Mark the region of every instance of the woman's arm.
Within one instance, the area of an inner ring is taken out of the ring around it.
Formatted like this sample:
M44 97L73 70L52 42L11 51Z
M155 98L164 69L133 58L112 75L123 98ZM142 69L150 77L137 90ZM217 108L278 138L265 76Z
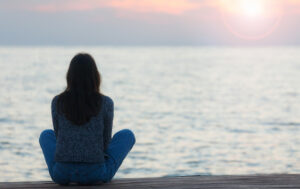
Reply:
M57 97L58 96L54 97L51 104L51 108L52 120L54 131L57 138L58 132L58 118L56 104L57 106Z
M106 96L107 100L106 98L107 101L105 105L106 107L106 113L104 119L104 130L103 135L104 151L106 150L110 141L112 137L112 128L113 124L114 110L114 104L111 98L107 97Z

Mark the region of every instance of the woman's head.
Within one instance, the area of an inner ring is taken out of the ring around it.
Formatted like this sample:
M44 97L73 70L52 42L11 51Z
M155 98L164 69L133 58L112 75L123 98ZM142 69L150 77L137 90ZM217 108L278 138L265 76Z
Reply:
M58 112L62 113L69 120L76 125L81 125L89 121L91 117L97 115L100 110L101 102L101 95L100 90L101 78L99 73L95 62L91 55L84 53L79 53L73 57L70 63L66 78L67 82L67 86L64 92L59 95L58 102Z
M67 90L70 91L75 91L79 93L88 93L99 92L100 83L101 83L100 75L97 68L96 64L92 56L88 54L84 53L79 53L72 58L67 74Z

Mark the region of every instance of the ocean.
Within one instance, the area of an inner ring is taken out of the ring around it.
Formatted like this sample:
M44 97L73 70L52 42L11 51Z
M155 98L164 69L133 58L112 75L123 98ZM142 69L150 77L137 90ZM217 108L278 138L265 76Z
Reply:
M180 175L209 175L275 173L300 173L300 47L11 47L1 46L0 51L0 159L0 181L18 181L51 180L38 141L41 130L52 128L50 105L52 98L66 87L65 76L71 59L77 52L87 52L94 56L102 77L102 92L114 99L115 111L113 133L125 128L132 129L136 136L136 144L116 174L116 178L171 176Z

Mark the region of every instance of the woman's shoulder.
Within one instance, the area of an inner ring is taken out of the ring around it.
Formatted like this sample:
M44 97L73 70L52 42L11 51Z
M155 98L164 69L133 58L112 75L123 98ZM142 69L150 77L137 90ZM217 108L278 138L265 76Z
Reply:
M102 94L101 97L102 95L103 102L105 105L109 105L113 104L113 101L111 97L107 96Z
M53 97L51 103L51 107L52 111L56 112L57 101L59 96L60 95L57 95Z
M58 101L57 100L59 96L60 95L57 95L52 98L52 102Z
M104 95L102 95L103 102L102 100L103 104L103 105L106 109L110 109L113 108L114 104L114 103L111 97Z
M57 103L57 101L59 97L59 95L57 95L53 97L51 103L52 106L55 106Z

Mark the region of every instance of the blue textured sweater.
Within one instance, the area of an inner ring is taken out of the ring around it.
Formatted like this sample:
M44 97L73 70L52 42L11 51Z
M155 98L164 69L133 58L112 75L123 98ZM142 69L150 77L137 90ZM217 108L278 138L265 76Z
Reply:
M78 126L73 124L57 111L57 102L58 96L55 96L52 101L51 108L53 125L57 141L56 140L56 144L55 161L60 162L75 162L96 163L100 163L104 162L105 151L111 139L112 132L113 118L114 105L112 99L107 96L102 96L102 102L101 109L97 115L91 118L89 122L85 123L84 125Z

